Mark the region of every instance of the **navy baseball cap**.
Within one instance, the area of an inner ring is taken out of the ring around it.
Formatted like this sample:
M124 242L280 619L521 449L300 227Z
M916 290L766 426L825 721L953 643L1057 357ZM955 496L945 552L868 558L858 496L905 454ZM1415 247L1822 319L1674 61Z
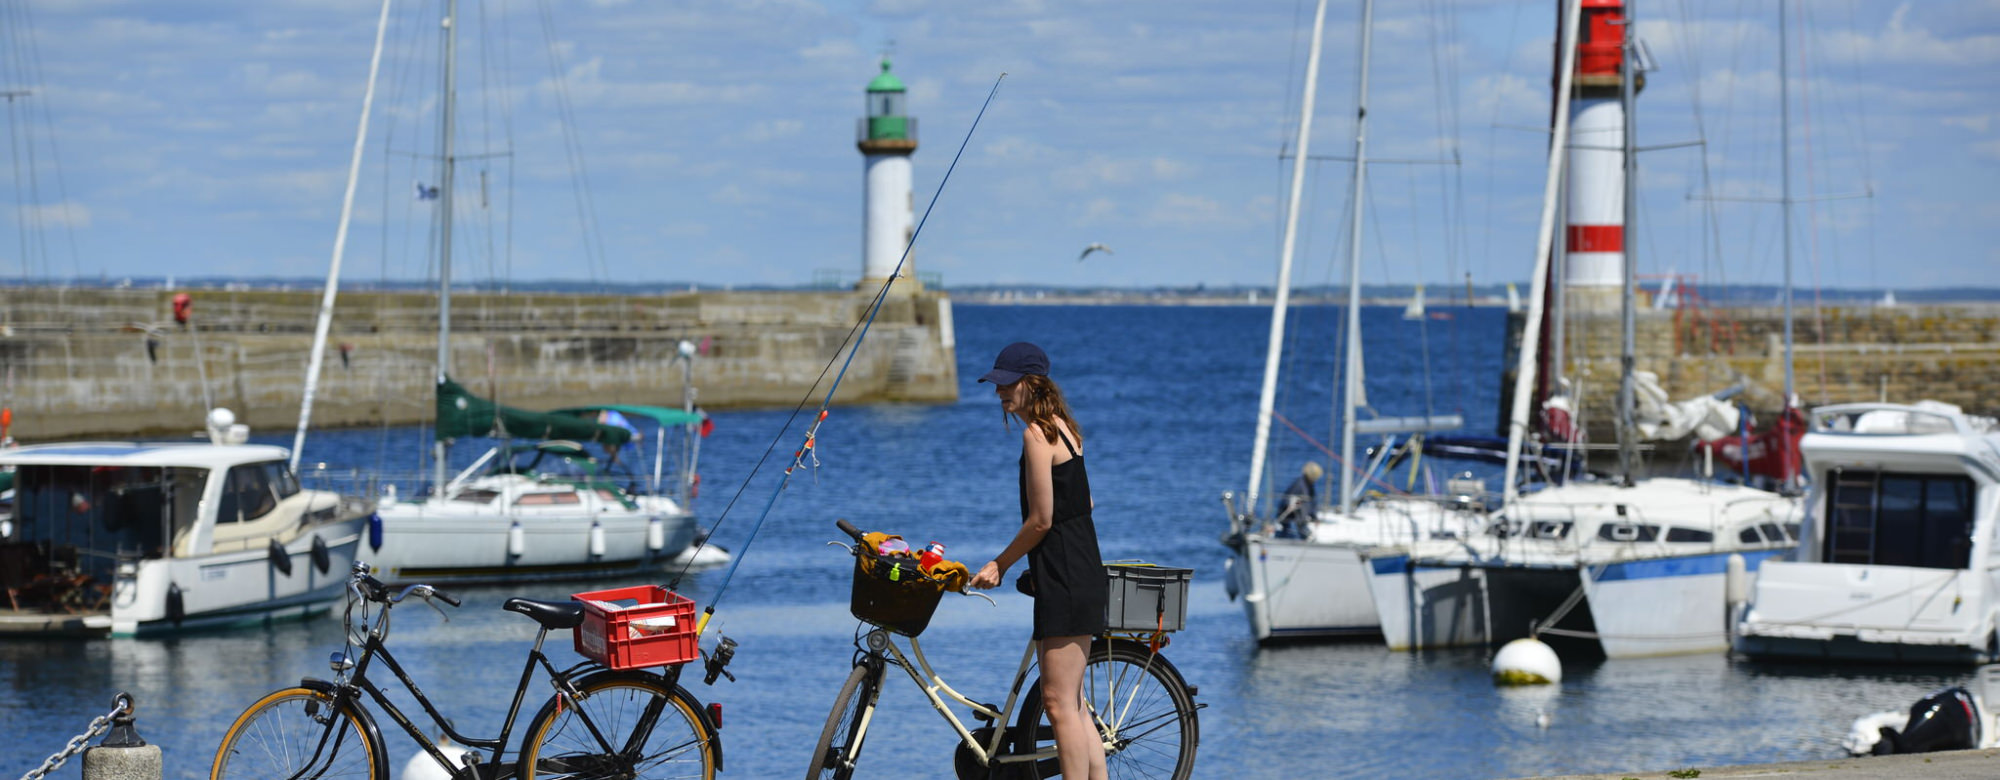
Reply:
M989 382L999 385L1008 385L1017 382L1026 374L1048 376L1049 361L1042 349L1029 342L1016 342L1005 347L996 358L993 369L980 378L978 382Z

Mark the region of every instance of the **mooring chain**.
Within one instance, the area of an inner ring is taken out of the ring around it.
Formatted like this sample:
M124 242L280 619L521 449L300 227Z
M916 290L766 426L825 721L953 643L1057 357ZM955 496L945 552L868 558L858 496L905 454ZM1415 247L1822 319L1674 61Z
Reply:
M111 727L114 719L121 715L129 715L132 711L132 699L129 694L121 693L114 698L114 706L110 712L91 721L86 731L69 740L65 747L44 761L41 766L23 775L21 780L39 780L61 766L70 758L81 752L91 740L96 739Z

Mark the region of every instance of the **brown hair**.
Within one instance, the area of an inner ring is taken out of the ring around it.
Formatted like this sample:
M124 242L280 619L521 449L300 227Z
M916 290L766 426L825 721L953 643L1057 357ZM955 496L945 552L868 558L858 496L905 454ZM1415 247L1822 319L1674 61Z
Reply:
M1046 375L1026 374L1019 381L1026 395L1018 413L1002 415L1018 417L1026 424L1039 427L1047 443L1054 444L1057 440L1057 428L1047 423L1053 420L1061 420L1076 438L1076 445L1081 446L1083 435L1070 410L1058 385Z

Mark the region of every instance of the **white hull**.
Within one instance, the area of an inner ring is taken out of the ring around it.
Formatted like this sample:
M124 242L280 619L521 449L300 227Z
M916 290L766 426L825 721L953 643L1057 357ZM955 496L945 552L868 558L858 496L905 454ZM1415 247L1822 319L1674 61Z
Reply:
M1720 652L1730 649L1731 606L1727 598L1727 562L1730 552L1590 566L1583 582L1591 615L1604 653L1612 659ZM1754 576L1763 563L1784 552L1778 549L1741 552L1748 576Z
M685 514L645 514L609 511L593 514L539 515L434 511L425 504L394 504L381 508L382 532L380 549L363 549L362 557L385 581L433 584L575 579L662 570L693 542L697 528L694 518ZM593 537L598 538L598 552L593 552ZM512 540L518 525L519 542ZM656 521L662 526L657 532L652 527Z
M1729 648L1726 572L1728 557L1741 554L1748 570L1790 548L1787 541L1764 541L1754 529L1783 527L1796 513L1796 502L1762 491L1657 478L1631 488L1591 485L1549 488L1520 499L1496 521L1508 536L1484 536L1465 542L1424 542L1407 549L1383 549L1370 552L1370 586L1388 648L1402 650L1498 644L1536 632L1591 641L1609 658L1625 658L1723 651Z
M1366 598L1368 585L1364 565L1355 547L1247 535L1231 563L1255 639L1261 642L1289 638L1371 636L1380 631L1373 604Z

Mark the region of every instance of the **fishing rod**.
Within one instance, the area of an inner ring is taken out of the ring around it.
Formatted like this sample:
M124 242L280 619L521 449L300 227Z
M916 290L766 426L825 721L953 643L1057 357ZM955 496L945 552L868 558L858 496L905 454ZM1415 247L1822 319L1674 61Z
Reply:
M818 430L829 416L831 401L881 308L894 282L900 277L915 244L1005 76L1004 71L996 79L916 225L895 267L875 294L864 316L851 331L813 383L815 389L835 363L841 363L805 433L801 446L797 449L740 550L732 561L714 595L697 623L696 635L703 633L719 602L794 472L811 456L817 464L815 450ZM805 395L725 508L710 533L710 539L727 518L729 513L810 399L812 390ZM670 588L678 585L692 563L692 557L670 584ZM840 349L848 350L844 362L840 357Z

